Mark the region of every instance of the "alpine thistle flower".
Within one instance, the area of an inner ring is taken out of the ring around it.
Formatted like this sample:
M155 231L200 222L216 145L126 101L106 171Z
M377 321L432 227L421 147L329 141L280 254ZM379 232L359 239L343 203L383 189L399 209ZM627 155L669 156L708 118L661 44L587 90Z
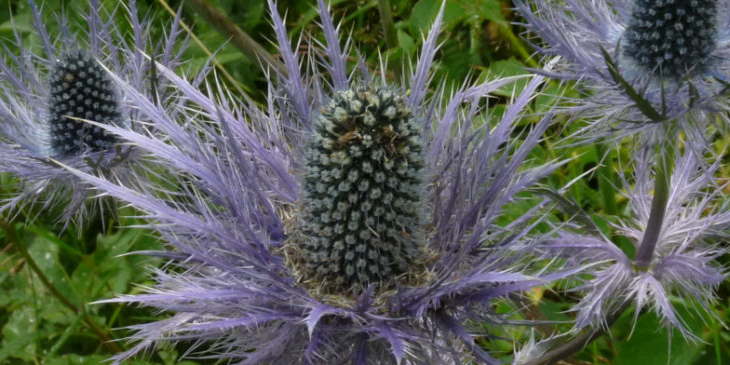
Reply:
M107 20L99 14L102 8L98 1L90 1L85 17L89 28L86 34L74 34L63 15L58 18L59 35L54 37L47 30L35 1L29 0L34 29L42 47L35 53L24 45L20 34L16 34L16 41L5 49L18 50L17 54L7 52L0 60L0 153L3 157L0 163L0 171L9 172L18 177L22 185L20 193L5 199L0 206L0 211L15 210L20 207L38 202L47 208L57 205L64 206L64 214L58 219L66 225L72 220L81 223L87 207L86 203L90 193L88 186L61 165L66 165L88 172L124 180L132 177L136 168L136 154L130 147L119 144L116 136L90 122L99 123L131 128L130 118L136 112L124 102L124 96L111 81L110 72L126 76L134 87L147 93L164 93L164 84L152 89L148 75L152 73L152 63L145 59L141 52L151 46L145 33L150 24L138 20L135 2L131 0L127 7L132 25L132 44L115 24L113 14ZM174 44L177 36L179 20L175 20L168 35L158 49L164 50L157 63L175 68L178 63L179 49ZM92 208L103 210L106 201L95 199Z
M636 1L614 0L601 1L573 0L562 2L547 0L518 0L517 7L527 21L526 26L543 40L535 42L539 52L549 56L558 56L562 59L552 76L561 79L576 80L589 86L593 95L586 100L579 100L570 110L581 115L591 117L592 122L581 131L586 138L614 135L620 138L639 132L649 141L662 140L666 135L663 128L675 122L693 138L687 138L700 147L706 146L706 130L717 118L727 124L728 118L721 112L728 109L726 88L730 75L730 60L724 56L730 49L730 3L716 0L640 0Z
M492 300L545 283L561 274L528 271L529 233L535 214L533 210L504 227L496 223L507 203L555 168L554 164L527 167L524 163L549 123L547 118L519 134L514 131L544 78L534 76L498 120L483 112L486 98L494 90L514 82L514 78L466 85L456 90L450 98L439 88L428 98L431 68L442 19L442 11L425 39L419 59L403 86L391 86L384 78L374 79L361 59L355 72L347 72L348 44L343 48L327 7L319 0L319 12L326 43L313 42L307 47L312 53L303 73L273 1L269 5L280 52L288 70L269 83L268 104L262 108L244 97L235 100L224 88L205 93L164 67L159 72L175 86L180 100L185 102L185 124L178 121L118 78L114 79L165 138L142 134L112 126L104 126L156 159L180 178L174 189L166 190L153 181L139 180L136 186L126 185L74 171L99 189L140 209L155 230L173 250L155 253L171 261L155 273L156 284L146 294L116 298L109 302L134 302L175 313L169 318L135 327L138 344L115 359L118 363L162 341L186 341L187 353L247 364L307 364L338 363L369 364L457 364L474 360L484 363L498 362L477 345L469 327L472 323L503 323L504 318L492 311Z
M365 85L337 92L327 105L323 107L315 122L312 141L307 148L306 167L302 198L304 209L300 218L303 235L301 246L304 269L308 277L327 286L351 287L386 281L405 272L415 261L423 256L422 249L425 210L422 203L424 162L422 154L421 125L407 107L404 96L397 91L371 85Z
M660 227L651 227L652 196L651 191L657 168L663 162L654 160L648 152L640 154L634 164L636 169L634 187L624 178L634 218L633 222L622 222L618 227L620 234L630 239L637 249L636 257L632 259L603 235L580 235L563 230L561 237L547 244L550 253L559 253L575 264L595 263L591 278L585 280L585 284L575 289L585 294L572 310L577 312L575 327L579 329L588 326L602 326L609 315L632 303L636 305L636 317L644 307L652 307L665 326L678 329L685 338L698 338L687 327L670 300L670 296L680 297L686 306L711 315L715 291L727 276L727 272L715 259L729 251L718 242L724 241L730 228L730 209L720 201L721 187L717 186L714 175L719 166L719 160L710 166L704 166L692 150L688 150L669 163L676 164L676 168L670 180L666 209ZM659 235L650 252L642 253L641 244L648 230L659 229Z
M49 121L50 147L55 155L64 156L83 153L87 149L94 152L99 152L111 149L115 144L117 137L99 127L87 124L77 119L83 119L117 125L121 125L122 121L119 96L106 73L102 68L88 53L81 51L65 54L62 59L57 62L51 72L49 85L50 97L48 109Z

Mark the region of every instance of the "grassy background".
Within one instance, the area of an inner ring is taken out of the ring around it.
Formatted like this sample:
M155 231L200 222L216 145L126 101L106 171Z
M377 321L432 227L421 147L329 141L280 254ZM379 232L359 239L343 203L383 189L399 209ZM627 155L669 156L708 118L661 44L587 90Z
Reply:
M109 230L101 232L98 218L83 229L73 226L64 231L55 222L59 212L38 210L31 207L17 215L2 217L5 226L0 235L0 364L98 364L119 349L105 344L84 318L88 317L108 337L119 339L131 333L118 328L165 317L165 313L153 313L143 308L113 304L87 304L121 294L140 292L140 286L152 284L143 268L159 267L162 261L139 256L117 256L130 251L160 248L160 242L143 230L116 228L137 223L130 217L107 223ZM447 0L443 43L437 56L436 77L452 85L462 83L466 77L488 77L526 73L523 68L538 66L539 59L530 59L531 50L519 37L522 30L510 24L517 19L508 0ZM730 300L730 283L720 287L715 319L706 322L690 315L688 324L705 342L688 343L675 333L670 337L651 313L642 315L634 326L631 315L627 314L613 327L612 337L604 336L564 363L573 364L665 365L666 364L730 364L730 336L721 323L727 323ZM355 1L333 0L332 5L335 18L342 21L342 29L373 65L380 49L394 65L416 57L422 38L439 8L440 0L391 0L397 46L389 48L383 33L377 0ZM196 37L186 52L186 73L193 74L202 67L211 52L215 52L218 71L229 85L235 85L261 101L265 80L256 61L242 53L200 16L195 7L184 5L182 15ZM614 187L620 184L615 172L621 161L628 161L626 147L608 155L606 167L581 179L567 192L610 235L610 224L628 215L625 198ZM559 125L548 130L549 136L532 155L535 162L571 158L570 162L549 178L546 184L558 188L597 166L605 151L594 145L566 149L550 145L571 132ZM211 0L212 5L276 56L265 0ZM0 6L0 43L13 40L13 26L30 47L39 47L30 24L30 9L23 0L7 0L7 5ZM279 0L279 12L287 12L287 23L294 39L302 31L320 35L313 1ZM531 295L535 310L530 315L568 322L571 314L563 313L576 299L557 290L537 289ZM181 0L139 0L138 5L142 14L149 14L159 26L152 29L154 37L172 17L167 9L179 9ZM51 33L56 28L55 17L65 8L72 24L83 24L79 10L85 7L85 0L60 2L49 1L44 4L44 18ZM26 248L55 288L75 305L74 311L59 301L30 269L16 249L18 244ZM135 364L177 364L184 347L164 346L139 357ZM534 112L544 111L556 102L553 94L577 95L569 86L552 83L532 106ZM510 341L485 338L479 343L507 359L515 344ZM529 337L529 328L506 329L485 327L485 332L502 334L523 344ZM11 176L0 174L0 193L11 194L18 190L18 182ZM539 331L566 330L569 324L538 328ZM730 141L726 138L717 138L717 148L720 152ZM517 216L523 211L516 203L508 215ZM491 108L498 113L504 100L496 100ZM27 216L40 216L32 225L25 225ZM133 210L122 210L120 217L133 216ZM719 178L730 176L727 164ZM120 12L118 26L127 26ZM127 349L130 344L120 341L118 347ZM502 92L506 99L512 89ZM207 363L186 361L185 364Z

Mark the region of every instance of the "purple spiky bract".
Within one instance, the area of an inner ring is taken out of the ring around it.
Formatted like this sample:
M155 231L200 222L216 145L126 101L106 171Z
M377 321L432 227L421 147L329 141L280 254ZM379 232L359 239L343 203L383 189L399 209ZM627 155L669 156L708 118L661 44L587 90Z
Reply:
M64 207L58 221L66 226L73 221L81 226L89 214L109 215L113 213L103 199L89 199L92 193L88 186L61 165L66 165L89 173L105 175L111 179L133 180L138 166L137 155L133 150L116 142L116 137L90 123L95 122L139 129L139 124L131 123L137 111L125 100L125 96L111 81L111 74L122 75L135 89L152 97L153 91L164 97L165 85L158 85L157 90L152 90L148 77L154 64L143 55L147 49L162 50L155 57L158 65L177 69L184 42L175 41L180 36L179 17L173 20L166 35L158 42L151 41L148 35L151 19L139 19L135 0L131 0L107 14L98 0L89 1L88 8L80 9L86 22L79 35L72 30L64 13L56 16L58 32L48 32L41 9L34 0L28 0L35 34L41 47L30 48L16 29L14 40L0 42L7 51L0 61L0 152L3 156L0 171L11 173L20 180L19 193L3 197L0 211L19 212L21 208L37 204L45 210L57 206ZM125 11L131 26L131 33L126 35L116 23L118 11ZM167 108L172 113L177 108Z
M119 363L163 341L184 341L189 356L203 356L246 364L276 363L297 364L337 363L370 364L455 364L471 361L494 364L498 361L476 344L472 323L504 323L504 318L492 310L492 301L563 276L565 272L531 271L528 260L535 209L504 227L496 224L506 205L518 194L556 168L557 164L531 166L526 160L550 122L546 117L522 132L522 138L515 139L518 124L542 84L542 76L531 77L525 88L511 99L504 114L491 123L477 124L478 118L490 116L483 102L492 92L520 78L468 83L449 94L430 79L443 13L442 9L425 39L421 54L402 85L391 85L383 68L370 73L363 58L354 72L347 71L350 41L343 42L323 1L317 3L326 45L311 38L307 63L295 52L274 2L268 2L285 73L271 74L266 105L259 106L244 95L235 97L223 87L204 91L162 66L159 74L178 90L174 97L184 103L184 116L174 117L119 77L113 79L163 137L96 123L139 149L180 178L170 191L142 178L130 186L71 170L101 191L138 208L153 230L170 246L168 251L152 253L170 261L154 273L155 285L141 295L120 297L107 302L137 303L173 313L168 319L135 326L134 347L114 358ZM316 254L331 242L310 235L329 234L327 227L306 228L316 223L329 223L336 240L337 221L317 222L310 212L323 207L350 218L378 193L393 192L393 220L407 235L388 235L391 221L379 230L377 221L359 215L353 230L361 232L372 223L372 236L357 236L356 242L405 247L390 254L385 261L407 259L408 247L423 247L428 254L418 268L405 268L402 274L417 278L380 286L388 277L372 275L354 285L344 284L322 291L332 277L329 273L298 275L295 265L300 249L312 265L333 261L347 274L348 255ZM337 168L339 157L356 158L358 149L371 155L357 165L357 207L336 204L347 197L331 189L350 178ZM307 180L314 169L327 169L330 181ZM340 156L322 152L328 144L346 155ZM386 169L386 157L392 160L401 172ZM370 121L364 108L378 105L385 109L367 109L376 119ZM407 195L409 202L395 203L396 194ZM338 197L330 202L311 191ZM365 92L360 106L352 93ZM373 181L360 190L361 176ZM338 111L345 104L360 112ZM290 241L296 231L305 232L298 240ZM383 242L365 241L377 234ZM410 201L421 208L406 209ZM367 129L369 122L382 128Z

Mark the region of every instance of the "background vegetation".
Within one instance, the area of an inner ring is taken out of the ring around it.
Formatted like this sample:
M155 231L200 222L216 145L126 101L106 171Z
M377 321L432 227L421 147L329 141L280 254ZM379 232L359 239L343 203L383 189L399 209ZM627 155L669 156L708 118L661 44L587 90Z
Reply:
M159 248L161 243L144 230L117 228L136 224L133 210L122 208L118 221L109 221L103 233L98 216L83 227L69 226L65 231L57 223L58 211L31 208L0 220L0 364L98 364L115 352L128 347L124 340L110 344L105 338L122 339L131 333L125 327L167 315L131 306L89 303L123 294L140 292L143 285L150 285L147 269L160 266L162 261L141 256L118 256L131 251ZM519 36L523 30L511 22L519 22L509 0L447 0L444 26L435 77L450 85L461 84L466 77L485 78L526 73L525 67L537 67L540 62ZM158 26L151 31L159 34L180 6L190 37L183 70L193 76L214 52L217 72L226 83L262 100L265 80L256 59L238 49L228 34L222 34L202 15L200 3L212 6L276 57L265 0L189 0L138 0L139 12L153 18ZM730 282L720 287L716 311L717 318L705 323L697 317L687 325L702 336L703 343L686 343L676 332L670 337L651 313L642 315L634 325L629 312L613 327L612 336L604 336L564 363L569 364L676 365L680 364L730 364L730 334L724 326L730 315ZM616 172L628 159L621 145L600 164L606 150L599 146L559 147L551 144L570 134L570 129L557 122L533 157L536 162L558 159L571 160L545 183L557 189L587 172L566 192L610 234L610 223L627 216L626 200L621 193ZM415 58L422 39L421 34L429 27L440 5L440 0L390 0L393 22L392 32L385 34L378 4L387 0L332 0L333 13L369 62L376 64L379 49L394 67L388 77L394 79L402 71L396 66ZM563 321L567 324L539 326L534 331L544 334L568 329L571 314L563 312L577 299L560 291L559 285L552 289L537 289L528 295L526 317ZM0 7L0 43L12 44L14 28L28 46L40 46L32 28L29 5L23 0L5 0ZM319 35L314 1L278 0L279 11L287 13L287 21L294 38L303 31ZM530 329L484 328L484 333L499 334L505 339L483 336L479 344L508 359L516 344L506 339L517 337L516 346L529 340ZM52 33L56 16L64 11L72 24L84 24L79 11L89 5L83 0L67 1L46 1L43 5L44 20ZM157 348L135 362L139 364L206 364L208 360L178 362L185 345ZM570 86L552 83L532 106L536 113L554 105L557 94L578 95ZM11 194L19 188L13 176L0 175L0 194ZM18 249L27 249L46 277L46 282L31 270ZM489 107L496 116L514 89L504 89ZM116 13L119 27L128 27L123 10ZM722 152L730 140L717 138L717 151ZM522 204L516 203L508 215L520 216ZM719 180L724 181L730 172L730 165L724 166ZM625 239L614 237L629 252L633 249ZM104 5L111 13L117 5L111 1ZM0 50L0 58L4 52L18 52L11 47ZM31 217L39 216L31 226L24 223ZM299 50L304 52L308 44L302 43ZM513 310L504 303L504 311Z

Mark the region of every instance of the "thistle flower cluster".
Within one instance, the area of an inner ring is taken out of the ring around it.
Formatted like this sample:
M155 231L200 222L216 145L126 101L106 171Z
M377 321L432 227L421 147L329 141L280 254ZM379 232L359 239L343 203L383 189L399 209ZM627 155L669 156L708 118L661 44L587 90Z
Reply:
M243 97L238 99L222 87L205 92L163 66L158 73L177 90L173 98L185 105L182 123L118 76L111 77L163 137L103 124L104 128L139 149L179 178L171 189L141 178L130 186L72 169L75 174L105 193L140 209L154 231L169 244L171 252L152 253L169 259L169 264L155 272L156 283L146 294L120 297L106 302L138 303L174 313L170 318L137 326L135 347L115 357L118 363L160 342L189 340L187 354L202 354L245 364L278 363L428 364L499 363L476 344L473 323L506 323L506 318L492 311L492 301L569 274L549 267L538 268L529 262L532 225L539 217L534 209L505 227L498 224L507 203L555 169L557 164L530 166L526 160L549 124L547 117L519 133L515 131L544 80L536 75L511 101L503 116L477 124L477 118L491 118L484 101L491 93L519 79L508 78L463 85L447 97L441 84L430 90L430 74L443 15L443 8L426 38L418 60L402 85L389 84L384 67L371 74L362 59L357 70L348 73L349 41L344 47L325 3L319 0L318 9L326 43L303 37L311 53L303 64L292 50L286 29L273 1L268 3L285 73L272 74L264 108Z
M689 136L688 140L697 148L706 149L708 142L708 128L716 124L727 124L728 120L724 112L728 109L726 87L730 71L730 62L725 56L730 46L730 4L724 1L708 0L675 1L669 0L644 0L636 1L614 0L599 1L581 0L562 2L547 0L520 0L515 3L520 13L528 22L524 25L539 37L533 42L540 53L547 56L560 56L560 62L550 76L565 80L576 80L591 96L578 100L566 111L575 116L591 120L577 135L587 141L607 137L615 142L638 133L644 143L659 143L666 138L666 130L678 125Z
M128 45L111 21L99 17L99 3L93 0L88 14L89 32L81 48L63 23L60 40L52 40L40 21L40 12L30 0L45 54L33 55L18 42L19 53L0 62L1 169L18 175L28 186L27 193L6 201L0 212L16 208L34 196L47 196L50 203L64 192L72 192L65 218L78 217L91 187L135 207L168 249L144 253L166 259L146 293L104 301L140 304L171 313L170 317L133 327L133 348L114 357L116 364L163 342L185 342L187 353L243 364L281 363L424 364L499 363L475 341L481 335L475 324L512 324L508 317L494 312L493 302L566 277L579 284L568 289L583 294L571 310L576 313L575 329L610 326L608 318L634 303L637 317L644 307L652 307L666 326L678 328L686 338L695 338L668 297L675 295L709 315L715 292L728 273L714 260L729 251L720 242L730 231L730 208L719 200L720 188L715 178L720 159L707 163L708 126L722 118L728 104L721 98L730 64L720 55L730 47L727 1L617 0L516 1L531 29L543 37L542 53L557 57L538 75L531 75L498 117L487 108L490 94L524 77L465 83L451 91L430 79L443 19L443 6L424 40L419 57L400 84L388 80L385 61L374 71L340 34L323 0L317 4L324 41L306 35L308 55L296 54L274 1L267 1L283 68L269 72L264 106L232 92L214 79L216 87L200 87L209 70L189 81L175 72L179 55L173 49L180 17L175 18L160 57L147 57L146 23L138 21L133 0L129 4L134 43ZM612 228L633 242L637 253L631 258L590 223L590 217L554 224L543 201L504 224L508 206L562 163L558 161L535 164L529 158L558 109L526 125L531 102L539 93L546 75L588 83L594 95L567 111L589 119L588 137L646 132L631 156L634 173L621 175L632 216ZM515 361L531 361L568 334L529 345ZM544 237L535 233L537 224L545 222L559 227ZM141 162L154 163L154 174L137 174ZM356 53L357 67L347 64Z
M302 203L304 207L298 223L304 237L294 239L293 244L301 248L304 276L327 286L347 288L354 286L365 287L370 283L380 283L403 274L423 256L425 215L422 199L425 161L422 152L421 124L411 114L404 97L398 91L372 85L364 85L336 93L316 118L311 142L307 146Z
M122 121L120 106L120 99L109 78L100 65L87 52L79 51L65 55L56 64L51 72L49 86L50 91L49 106L49 131L51 147L55 155L62 155L80 154L86 149L96 152L108 150L116 144L116 137L99 127L86 124L78 119L83 119L108 124L121 125Z
M711 55L717 46L717 0L674 1L654 0L639 0L633 6L631 19L623 37L623 56L630 58L638 65L658 76L679 78L694 72L701 72L712 63Z
M139 161L133 149L120 143L115 135L91 123L107 124L127 128L140 128L129 123L136 111L126 103L124 94L110 81L109 72L123 75L134 88L164 101L165 86L150 78L154 64L177 68L184 44L176 41L179 34L179 19L175 20L160 44L153 44L148 38L149 21L138 19L136 4L133 0L125 7L132 26L131 39L116 25L114 11L109 17L101 16L102 7L98 0L91 0L84 16L88 27L84 34L77 34L69 28L69 22L64 15L57 17L59 32L48 32L41 13L34 0L28 0L32 16L32 24L42 47L36 53L23 43L21 35L16 33L16 42L4 45L7 50L18 50L5 53L0 60L0 153L3 157L0 163L0 171L11 173L21 181L20 193L3 197L0 212L20 212L20 208L38 203L45 209L60 205L64 210L58 220L66 225L73 221L81 225L88 215L87 207L110 215L108 201L96 199L89 203L90 187L68 171L63 165L122 181L133 178ZM162 50L154 63L141 54L147 47ZM175 113L176 108L167 108L168 113Z
M548 73L557 79L572 79L589 88L593 95L578 101L566 111L579 121L589 120L581 132L587 139L610 136L614 145L624 141L624 137L641 132L631 154L633 174L621 172L625 194L629 201L629 219L621 219L612 228L616 234L628 238L636 248L633 257L623 251L585 216L556 230L556 237L540 246L546 256L563 258L568 266L585 267L584 276L575 278L580 284L570 289L582 295L571 310L576 313L574 330L590 327L606 329L625 309L634 307L636 317L647 307L651 307L666 327L678 329L686 339L697 340L677 311L672 297L678 297L684 305L711 318L717 289L727 276L727 270L715 259L728 253L726 242L730 228L730 209L721 198L723 185L716 181L721 158L711 154L713 127L727 120L726 81L730 71L726 53L730 43L730 2L708 0L675 1L671 0L606 1L570 0L563 2L527 0L517 2L521 14L527 19L527 27L543 39L535 42L539 52L549 56L559 56L557 72ZM531 341L518 358L531 364L546 353L545 347L556 347L554 338L535 343Z

